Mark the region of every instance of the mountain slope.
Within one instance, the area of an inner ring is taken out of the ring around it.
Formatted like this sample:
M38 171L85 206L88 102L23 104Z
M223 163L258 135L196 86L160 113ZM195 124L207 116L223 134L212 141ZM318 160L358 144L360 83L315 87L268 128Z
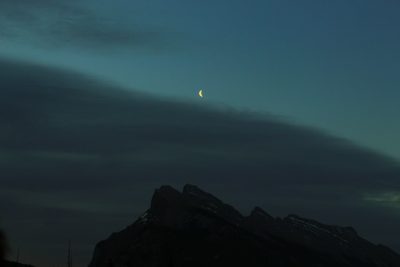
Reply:
M358 235L353 228L326 225L291 214L284 219L274 218L258 207L253 210L249 216L245 217L232 207L193 185L186 185L182 193L169 186L163 186L155 191L150 208L134 223L120 232L112 234L109 238L97 244L89 267L155 266L159 267L182 266L284 266L292 267L301 266L335 267L339 266L358 267L400 267L400 256L384 246L372 244Z

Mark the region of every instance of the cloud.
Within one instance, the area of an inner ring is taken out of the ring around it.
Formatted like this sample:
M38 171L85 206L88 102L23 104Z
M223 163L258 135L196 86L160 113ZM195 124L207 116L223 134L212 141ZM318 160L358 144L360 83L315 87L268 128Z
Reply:
M400 219L396 212L381 209L365 199L366 194L375 195L381 192L398 192L400 169L398 162L377 153L357 146L348 141L333 137L314 129L288 124L271 116L267 117L236 111L231 111L152 97L142 93L128 91L78 73L29 63L0 60L0 165L1 173L0 210L12 239L25 243L26 236L45 240L42 245L51 250L51 242L60 242L52 229L40 225L55 225L61 233L73 233L76 242L83 242L85 252L91 249L83 233L90 233L89 240L94 243L129 223L148 206L153 189L164 183L179 187L186 183L197 184L246 211L252 206L260 205L273 214L295 212L327 222L352 225L368 237L400 249L393 237L400 234L398 226ZM85 262L91 256L85 253L76 261ZM394 224L379 228L375 226L384 224L383 219ZM36 244L29 248L35 254L39 249Z
M400 206L400 192L383 192L385 193L375 194L370 194L365 196L365 199L368 201L374 202L386 205L393 205Z
M48 0L31 1L25 0L16 1L8 0L2 0L0 3L0 36L9 39L23 41L48 47L73 46L77 46L83 48L97 49L106 48L159 47L165 41L164 34L157 30L137 26L127 25L115 19L104 17L99 15L93 10L84 5L85 2L78 1L56 0L52 1Z

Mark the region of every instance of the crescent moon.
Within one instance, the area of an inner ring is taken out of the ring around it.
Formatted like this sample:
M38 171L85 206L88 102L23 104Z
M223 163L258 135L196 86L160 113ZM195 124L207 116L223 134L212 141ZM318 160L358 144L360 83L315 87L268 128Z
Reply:
M203 90L199 90L198 94L202 99L203 97Z

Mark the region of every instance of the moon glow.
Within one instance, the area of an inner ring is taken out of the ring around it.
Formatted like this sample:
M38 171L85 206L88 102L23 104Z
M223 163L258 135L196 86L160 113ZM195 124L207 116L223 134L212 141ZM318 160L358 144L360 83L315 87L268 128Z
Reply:
M203 89L199 90L198 94L200 98L203 98L203 90L201 90Z

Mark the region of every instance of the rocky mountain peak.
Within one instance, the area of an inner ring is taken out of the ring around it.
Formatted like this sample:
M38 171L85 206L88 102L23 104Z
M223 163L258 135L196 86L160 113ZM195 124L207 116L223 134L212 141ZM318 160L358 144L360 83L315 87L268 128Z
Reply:
M163 224L170 226L174 226L177 222L181 216L183 207L182 194L178 191L170 186L161 186L160 188L155 190L152 198L150 210L145 215L151 214L153 218L157 221Z
M243 217L236 209L229 205L223 202L211 194L204 191L193 185L185 185L182 193L186 204L192 208L198 209L214 215L231 223L237 225L240 223Z
M264 220L271 221L269 220L274 220L274 217L273 217L261 208L257 206L252 210L252 211L249 217L259 218Z
M172 187L170 186L162 186L158 189L156 189L153 195L151 203L151 209L154 211L165 208L168 206L174 205L178 202L180 201L181 193Z
M354 240L359 239L357 232L351 227L343 227L330 225L326 225L318 222L314 220L304 218L297 215L289 215L283 220L286 222L294 226L303 230L304 231L327 235L329 234L331 236L341 240L344 242L349 243L350 240Z
M230 223L236 225L240 223L243 217L238 211L231 206L224 203L213 195L202 190L196 186L188 184L184 186L182 193L169 186L162 186L156 190L153 196L150 210L149 212L158 219L159 222L170 226L174 225L176 226L185 224L189 217L202 212L203 216L212 216L217 217Z
M254 267L269 266L296 267L309 266L332 267L400 267L400 256L385 246L373 244L358 236L353 228L328 225L296 215L290 215L282 219L273 217L259 207L255 207L249 216L244 217L237 210L210 194L193 185L185 185L182 192L166 185L155 190L150 207L135 223L97 244L90 267L139 267L152 266L156 267L173 266L221 267L226 266L245 266Z

